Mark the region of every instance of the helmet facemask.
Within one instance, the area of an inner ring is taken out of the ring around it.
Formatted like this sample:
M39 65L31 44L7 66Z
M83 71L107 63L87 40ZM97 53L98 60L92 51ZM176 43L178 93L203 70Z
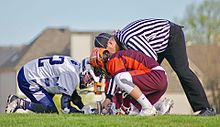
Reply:
M107 62L110 56L110 52L106 49L102 48L94 48L92 51L90 58L90 62L93 67L99 70L99 72L103 73L101 74L106 74L107 76L107 69L106 71L107 67Z
M80 67L80 89L91 87L95 84L94 83L99 81L99 77L95 76L93 69L90 64L89 62L89 58L84 58L86 59L83 59L81 64Z

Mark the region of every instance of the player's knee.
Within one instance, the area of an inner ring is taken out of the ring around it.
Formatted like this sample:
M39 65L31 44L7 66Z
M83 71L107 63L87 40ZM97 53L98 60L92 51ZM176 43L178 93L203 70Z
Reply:
M124 84L127 82L125 81L130 82L132 83L132 78L129 72L124 72L117 74L115 77L115 83L118 85ZM128 85L129 85L129 84L128 83Z
M128 93L129 93L133 90L134 86L134 84L133 84L131 75L127 72L122 72L124 73L120 73L116 75L114 81L115 79L115 82L119 88L120 88Z

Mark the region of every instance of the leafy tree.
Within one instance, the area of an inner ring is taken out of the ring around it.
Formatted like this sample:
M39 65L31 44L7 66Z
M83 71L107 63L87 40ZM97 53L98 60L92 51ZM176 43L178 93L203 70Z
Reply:
M186 11L186 15L184 17L181 21L182 25L183 23L185 27L186 39L191 42L194 43L212 44L216 44L220 45L220 1L218 0L206 0L199 4L200 5L191 4L187 7Z

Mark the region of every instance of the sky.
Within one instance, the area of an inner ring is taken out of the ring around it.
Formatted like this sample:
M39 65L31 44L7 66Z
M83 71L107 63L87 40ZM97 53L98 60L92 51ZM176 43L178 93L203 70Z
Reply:
M184 17L185 12L188 5L193 3L198 4L204 0L0 0L0 46L11 46L15 45L28 44L38 36L43 31L48 27L61 28L66 27L71 30L78 31L97 31L110 30L121 29L129 23L133 21L138 19L149 18L164 18L173 21L177 18L178 19Z

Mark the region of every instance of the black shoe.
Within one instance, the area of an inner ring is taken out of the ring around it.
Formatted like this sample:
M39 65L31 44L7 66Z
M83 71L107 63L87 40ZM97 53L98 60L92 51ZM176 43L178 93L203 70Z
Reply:
M12 113L16 112L18 108L21 108L19 106L20 102L20 98L14 95L9 95L7 100L7 104L5 110L6 113Z
M7 104L8 104L15 100L19 98L20 97L18 97L15 95L9 95L7 100Z
M201 112L197 115L200 116L212 116L216 115L216 113L214 109L212 108L208 108L201 110Z

